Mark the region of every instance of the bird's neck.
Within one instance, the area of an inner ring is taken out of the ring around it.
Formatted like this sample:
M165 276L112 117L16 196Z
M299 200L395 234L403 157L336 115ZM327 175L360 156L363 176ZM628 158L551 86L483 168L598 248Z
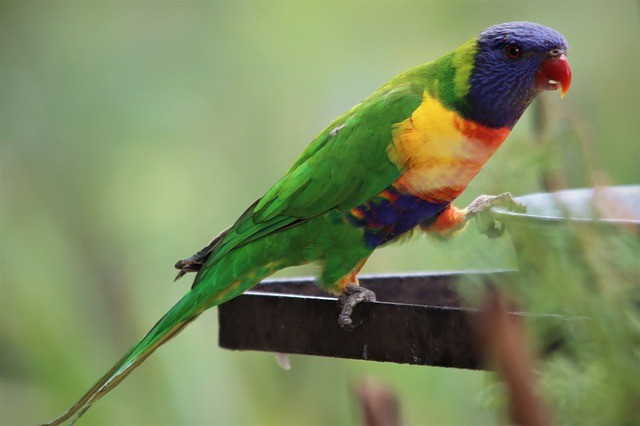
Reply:
M461 47L437 60L414 68L400 77L412 81L419 86L419 90L427 90L430 96L436 98L448 109L454 111L465 119L492 129L513 128L537 94L523 81L497 88L482 79L486 78L480 73L474 71L474 66L478 66L478 41L474 38L465 43Z

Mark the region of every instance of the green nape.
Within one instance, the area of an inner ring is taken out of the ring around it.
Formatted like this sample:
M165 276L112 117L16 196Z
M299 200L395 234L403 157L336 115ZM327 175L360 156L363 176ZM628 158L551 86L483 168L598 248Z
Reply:
M455 99L459 100L466 97L470 89L470 79L475 63L475 56L478 51L478 47L477 38L475 37L466 42L459 48L453 52L452 65L455 71L455 74L453 78L454 88L453 95Z
M437 98L448 108L455 111L462 111L466 105L466 97L470 89L470 79L475 63L475 56L478 51L477 36L467 41L457 49L435 61L421 65L401 74L390 81L387 85L397 85L402 83L409 82L418 90L428 90L430 95Z

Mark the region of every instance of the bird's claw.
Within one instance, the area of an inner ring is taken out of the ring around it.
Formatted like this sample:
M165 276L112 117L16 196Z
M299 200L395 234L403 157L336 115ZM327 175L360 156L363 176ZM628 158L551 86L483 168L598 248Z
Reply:
M511 193L507 192L495 196L487 195L482 195L476 198L467 208L467 215L473 217L473 216L488 210L493 207L502 207L510 211L522 213L526 212L526 206L514 199Z
M350 330L357 328L361 323L354 325L351 316L355 307L362 302L373 302L377 300L374 292L356 284L350 283L345 286L344 294L339 297L339 302L342 308L338 320L339 325L344 328Z
M467 208L466 219L470 221L471 217L476 219L476 225L481 233L490 238L495 238L500 236L504 233L505 229L504 225L497 226L490 210L493 207L502 207L510 211L522 213L526 212L526 206L513 198L512 194L508 192L493 196L487 195L482 195L476 198Z

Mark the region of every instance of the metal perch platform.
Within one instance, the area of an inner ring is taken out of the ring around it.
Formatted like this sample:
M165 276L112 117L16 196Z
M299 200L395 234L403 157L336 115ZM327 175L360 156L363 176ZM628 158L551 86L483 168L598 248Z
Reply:
M337 324L339 308L336 298L326 294L314 285L311 278L265 281L251 291L219 306L219 346L234 350L252 350L424 365L473 369L482 369L481 350L476 343L473 329L474 317L479 311L461 306L461 299L454 287L470 277L483 282L499 282L510 279L512 271L492 271L490 272L442 273L403 275L365 276L360 279L360 284L376 293L378 302L358 304L353 315L354 324L361 323L355 330L345 330Z

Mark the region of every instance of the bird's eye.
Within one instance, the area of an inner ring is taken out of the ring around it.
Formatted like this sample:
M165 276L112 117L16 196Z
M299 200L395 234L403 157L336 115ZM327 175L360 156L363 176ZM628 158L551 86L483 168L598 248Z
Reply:
M508 45L505 49L505 53L507 57L511 59L515 59L519 58L521 54L521 50L519 46L515 45Z

